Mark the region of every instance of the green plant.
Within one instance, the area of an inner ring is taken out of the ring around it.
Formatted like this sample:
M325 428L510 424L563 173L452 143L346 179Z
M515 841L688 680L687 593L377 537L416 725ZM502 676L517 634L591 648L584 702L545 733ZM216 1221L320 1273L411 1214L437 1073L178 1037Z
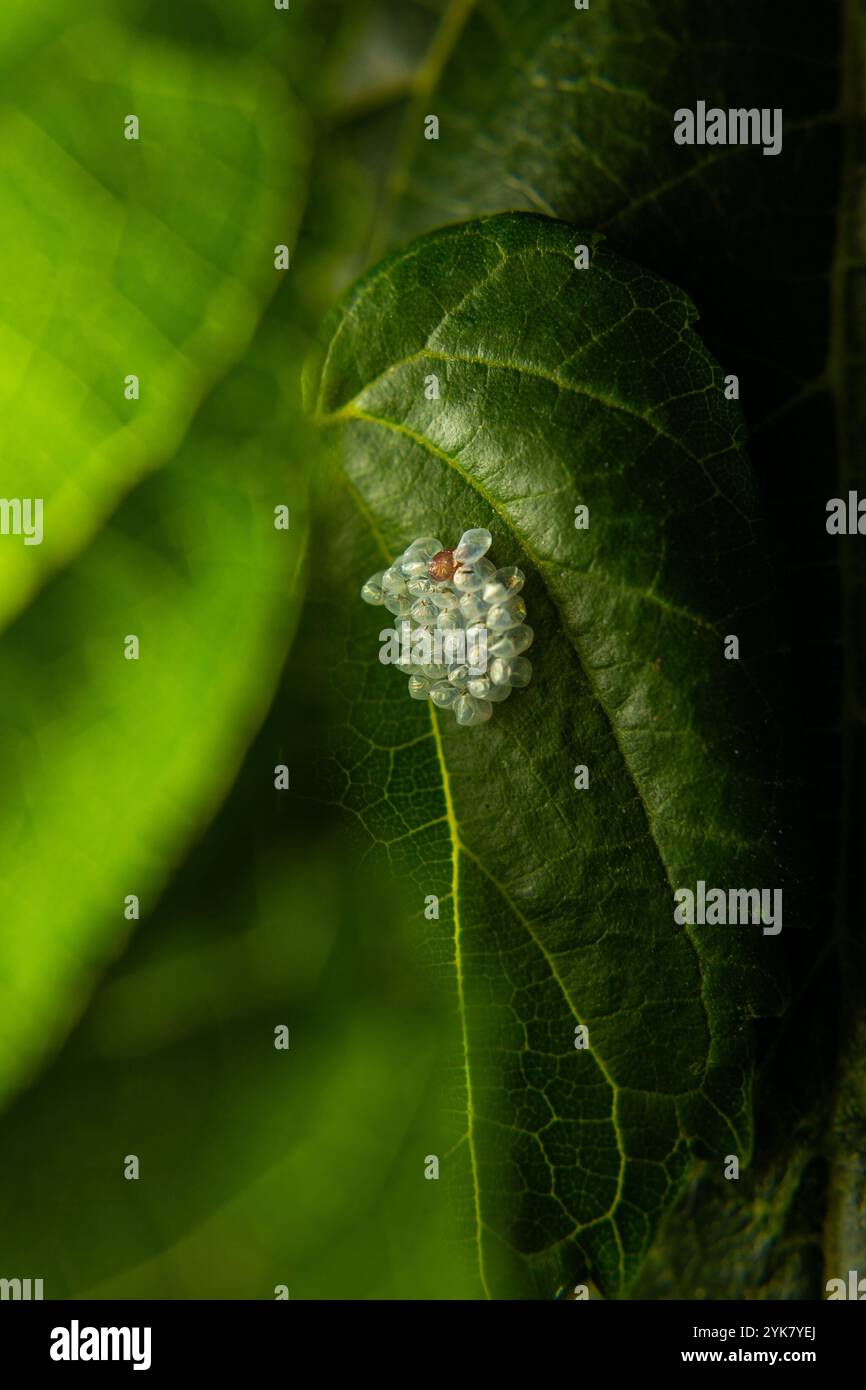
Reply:
M858 485L856 280L863 253L855 208L861 19L852 0L820 20L802 4L613 0L580 12L557 0L329 0L284 12L223 0L196 7L94 1L58 29L51 5L11 3L2 23L4 262L13 268L2 314L8 490L46 499L44 545L0 539L0 741L12 791L0 815L4 894L0 1264L43 1270L51 1295L261 1297L286 1284L294 1297L546 1297L580 1281L607 1297L819 1298L827 1275L863 1264L862 951L857 938L859 540L826 535L825 501ZM468 525L492 531L494 560L524 569L537 679L484 727L463 731L415 701L377 660L377 623L357 597L362 582L423 533L453 544ZM783 109L784 150L676 145L673 112L698 103ZM784 930L676 923L674 893L700 882L784 890ZM845 787L830 738L844 690ZM838 620L847 653L843 679L826 654ZM142 1152L142 1180L122 1182L125 1151ZM275 790L274 765L291 767L290 794ZM272 1047L278 1023L291 1025L287 1056ZM140 637L139 663L122 660L126 634ZM123 138L128 112L140 114L141 141Z

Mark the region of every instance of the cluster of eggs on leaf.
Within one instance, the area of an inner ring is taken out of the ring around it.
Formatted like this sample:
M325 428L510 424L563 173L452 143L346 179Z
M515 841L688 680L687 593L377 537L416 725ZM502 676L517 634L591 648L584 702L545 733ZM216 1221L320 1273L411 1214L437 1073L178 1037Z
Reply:
M532 644L534 633L526 622L526 606L521 594L526 576L515 565L498 569L486 556L492 541L490 532L479 527L465 531L454 549L445 548L437 538L416 538L388 568L371 576L361 590L361 598L370 605L385 607L401 624L408 624L411 655L393 663L409 677L409 695L418 700L430 699L438 708L453 710L458 725L467 726L484 723L491 717L494 704L506 700L513 690L528 686L533 670L525 653ZM421 632L444 635L437 645L412 641ZM470 644L484 652L483 667L466 659ZM419 645L431 647L430 660L415 660ZM463 633L467 639L462 644L444 639Z

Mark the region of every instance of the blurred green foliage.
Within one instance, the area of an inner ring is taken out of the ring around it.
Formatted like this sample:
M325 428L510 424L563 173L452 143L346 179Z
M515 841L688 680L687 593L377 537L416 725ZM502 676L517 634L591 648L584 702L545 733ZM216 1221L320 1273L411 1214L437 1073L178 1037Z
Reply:
M0 549L0 752L5 774L0 824L0 1101L0 1272L37 1269L47 1296L271 1298L283 1283L294 1297L433 1297L462 1290L435 1185L422 1178L441 1014L414 962L403 904L365 870L311 786L274 791L275 764L298 764L312 718L302 678L283 669L300 613L308 560L308 486L318 447L300 415L298 379L313 328L356 249L353 218L365 205L364 177L348 156L334 155L348 178L317 205L304 272L285 276L274 268L274 246L296 247L329 74L322 51L339 48L342 5L294 6L290 17L256 3L89 2L58 19L57 6L13 0L0 17L2 247L7 276L0 326L4 495L45 497L45 544L34 548L6 536ZM141 922L124 918L126 895L141 897ZM140 401L124 399L126 374L140 376ZM140 661L122 658L128 633L140 638ZM124 139L124 118L139 115L141 140ZM141 1179L123 1179L124 1157L138 1155ZM275 506L289 506L290 530L274 529ZM290 1050L275 1050L274 1029L289 1026Z

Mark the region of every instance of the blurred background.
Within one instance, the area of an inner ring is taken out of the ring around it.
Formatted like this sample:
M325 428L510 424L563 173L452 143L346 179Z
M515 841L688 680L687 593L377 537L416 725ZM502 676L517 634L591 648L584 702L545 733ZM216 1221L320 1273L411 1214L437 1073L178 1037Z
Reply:
M399 103L436 11L402 6L390 39L374 14L369 61L359 68L349 52L372 7L293 3L289 14L249 0L183 4L91 0L63 11L47 0L11 0L0 16L2 243L0 494L45 499L43 546L0 540L0 758L4 770L0 839L0 1275L43 1279L45 1297L272 1298L280 1285L294 1298L421 1297L461 1291L445 1229L423 1176L441 1011L415 960L398 891L362 857L323 787L300 767L319 709L312 672L289 660L310 573L309 486L318 448L299 412L301 368L321 313L362 264L376 194L339 133L345 109ZM316 195L310 189L314 154L330 139ZM275 790L274 767L291 767L291 790ZM277 245L290 248L292 271L274 269ZM139 637L139 661L123 659L126 635ZM139 1181L122 1176L130 1154L140 1159ZM274 528L275 507L289 507L289 529ZM289 1050L273 1047L278 1026L289 1027ZM125 138L130 113L140 120L139 139ZM127 916L129 895L139 898L140 919Z

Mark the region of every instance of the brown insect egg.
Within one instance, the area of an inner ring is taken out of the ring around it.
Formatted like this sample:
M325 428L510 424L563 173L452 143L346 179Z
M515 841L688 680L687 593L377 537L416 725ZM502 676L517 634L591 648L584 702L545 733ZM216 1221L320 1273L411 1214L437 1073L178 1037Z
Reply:
M453 550L445 549L435 554L428 562L428 576L437 582L448 581L452 578L457 566Z

